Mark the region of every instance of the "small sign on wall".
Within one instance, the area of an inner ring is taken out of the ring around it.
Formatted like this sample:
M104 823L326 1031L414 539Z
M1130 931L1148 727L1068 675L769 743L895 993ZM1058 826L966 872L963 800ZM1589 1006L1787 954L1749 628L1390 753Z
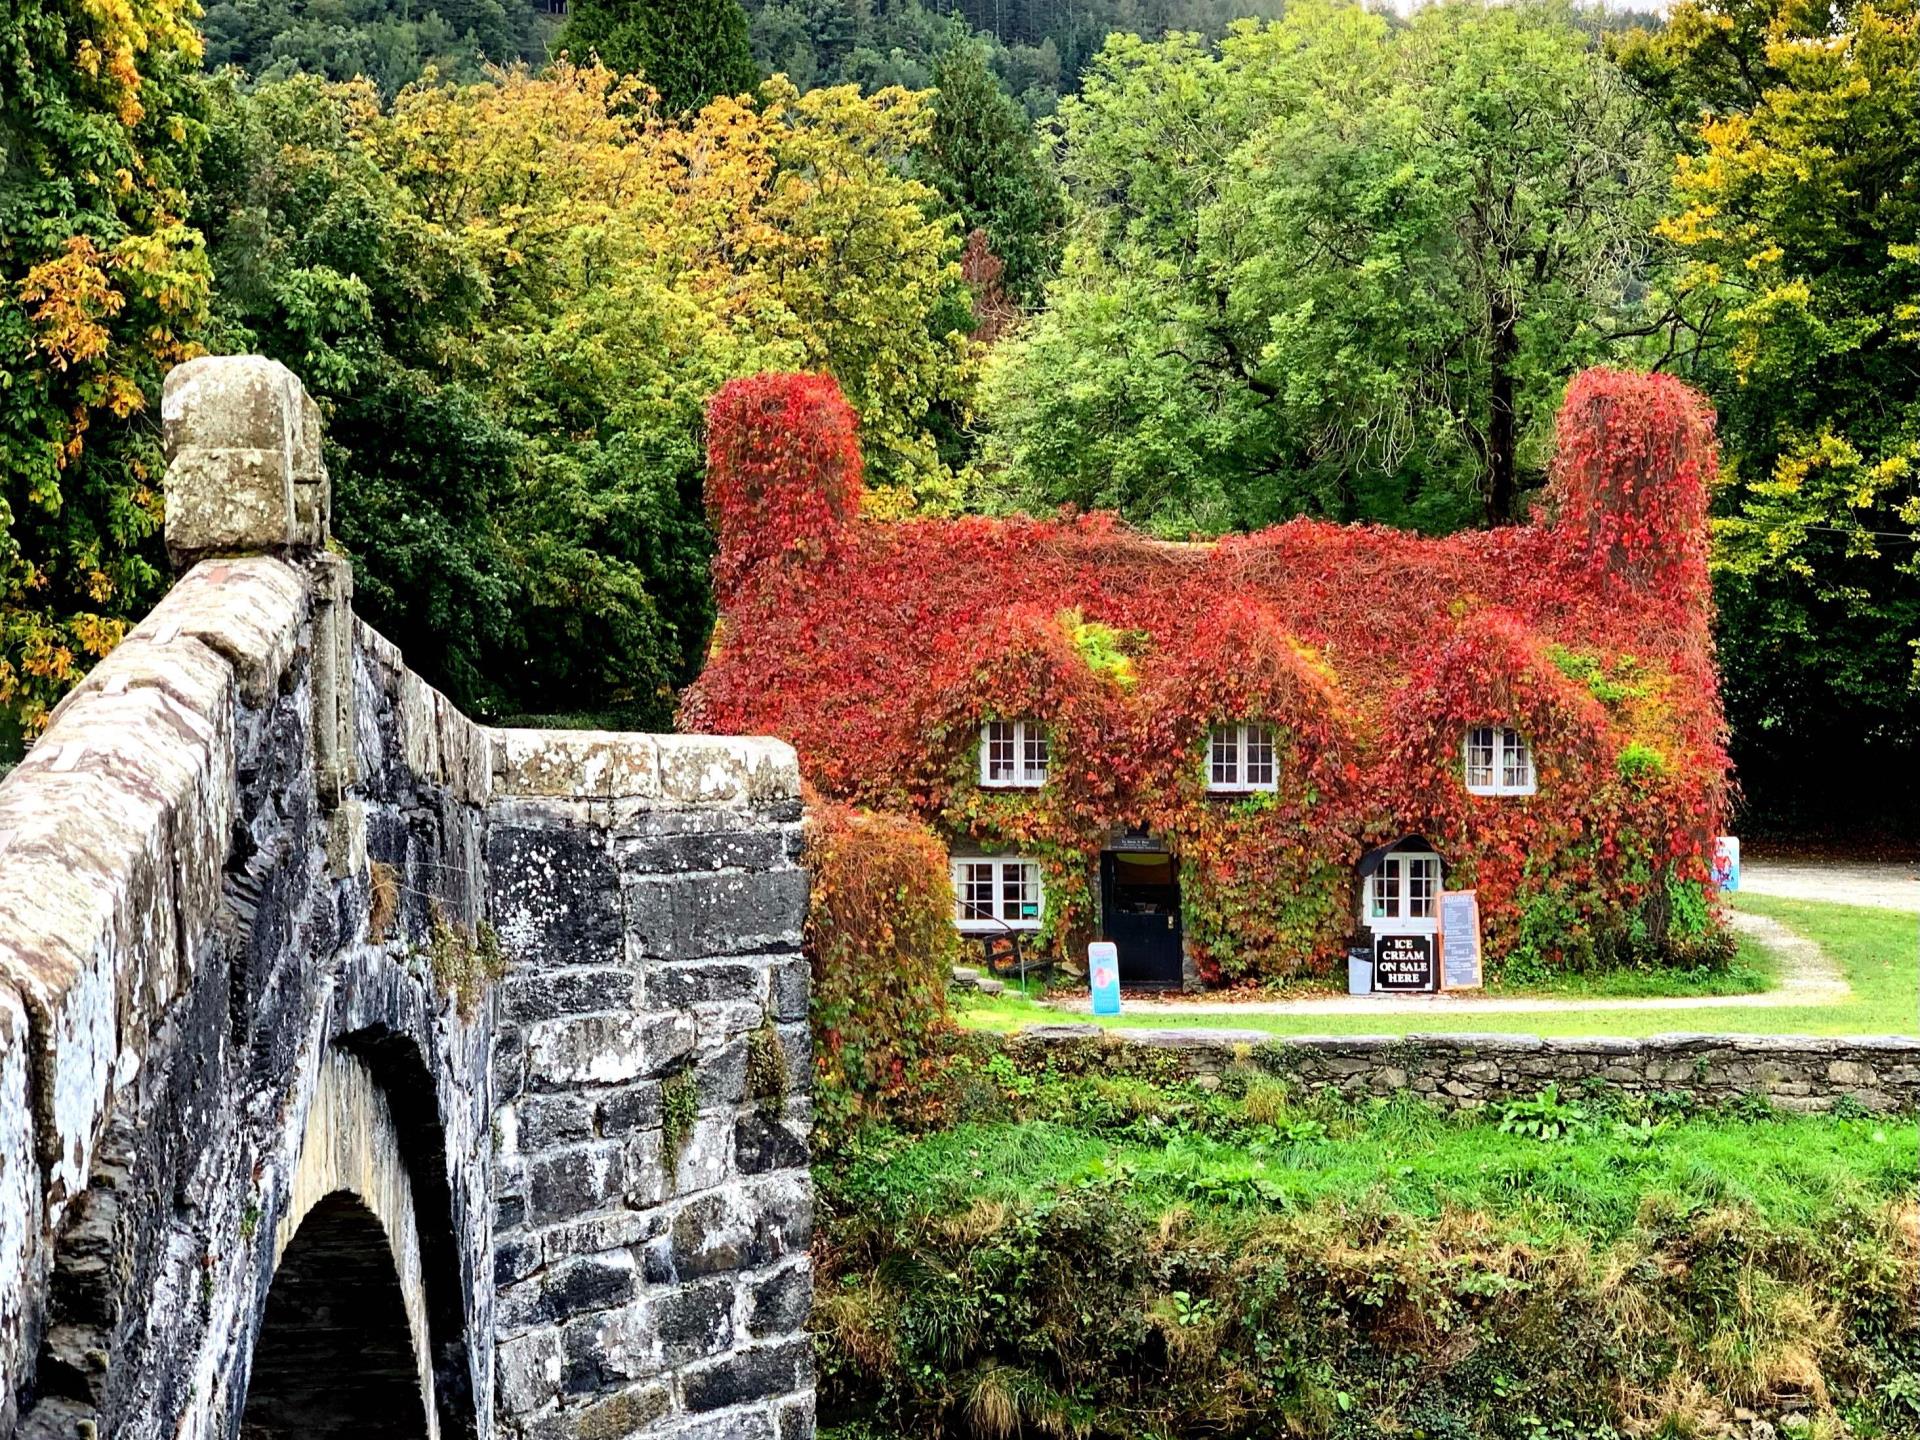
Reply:
M1090 942L1088 952L1089 978L1092 995L1092 1013L1096 1015L1119 1015L1121 1010L1117 949L1113 942Z
M1740 888L1740 877L1741 863L1739 838L1730 836L1721 836L1715 840L1712 874L1713 883L1722 891L1737 892Z
M1402 993L1432 992L1435 988L1434 940L1432 936L1422 934L1376 935L1373 982L1375 991Z
M1480 920L1475 890L1441 892L1440 903L1442 988L1448 990L1480 988L1483 984Z

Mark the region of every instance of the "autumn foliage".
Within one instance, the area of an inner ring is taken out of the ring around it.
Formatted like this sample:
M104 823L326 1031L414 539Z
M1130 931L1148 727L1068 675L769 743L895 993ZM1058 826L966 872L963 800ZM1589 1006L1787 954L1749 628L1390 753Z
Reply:
M775 557L818 566L834 558L862 499L862 465L854 413L830 375L763 374L727 382L713 397L708 408L708 512L717 543L714 575L717 598L724 607L735 595L743 580Z
M1727 793L1727 767L1709 633L1704 551L1706 485L1713 472L1712 414L1696 394L1670 378L1594 370L1570 386L1548 506L1533 524L1431 539L1389 529L1303 520L1208 545L1149 541L1105 515L884 522L850 515L843 406L822 381L761 376L715 407L711 439L725 627L702 677L683 702L683 721L696 729L776 733L796 744L809 780L828 796L916 816L939 832L1035 857L1045 864L1048 938L1071 954L1093 933L1096 858L1116 826L1146 825L1179 855L1190 944L1205 973L1217 978L1325 971L1356 924L1353 864L1368 847L1419 832L1441 850L1449 887L1479 890L1490 959L1546 964L1665 955L1711 935L1706 866ZM1211 726L1248 720L1272 725L1279 754L1278 791L1241 797L1208 795L1203 760ZM1050 778L1042 790L984 789L977 784L979 725L989 718L1038 720L1052 740ZM1480 723L1512 725L1530 738L1539 778L1532 796L1476 797L1463 784L1463 732Z
M811 894L804 944L812 969L812 1010L815 1045L817 1120L826 1143L873 1114L907 1111L927 1089L927 1072L943 1064L948 970L958 953L945 853L927 829L906 817L863 810L820 799L810 796L805 842Z

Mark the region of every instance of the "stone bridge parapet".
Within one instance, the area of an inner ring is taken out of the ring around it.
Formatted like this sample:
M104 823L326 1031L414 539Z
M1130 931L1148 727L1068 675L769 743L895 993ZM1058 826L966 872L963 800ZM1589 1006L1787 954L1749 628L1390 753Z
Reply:
M168 378L167 548L185 573L165 598L56 710L45 733L0 788L0 1436L810 1436L813 1400L807 1343L810 1114L798 770L790 748L770 740L489 729L466 718L353 613L351 567L326 547L330 500L317 409L283 366L242 356L189 362Z

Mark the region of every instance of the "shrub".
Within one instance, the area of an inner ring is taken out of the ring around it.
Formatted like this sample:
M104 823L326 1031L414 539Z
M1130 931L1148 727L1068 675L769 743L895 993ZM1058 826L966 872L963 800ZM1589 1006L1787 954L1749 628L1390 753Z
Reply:
M946 851L927 828L906 818L809 798L805 859L812 881L804 944L812 972L812 1012L817 1074L815 1096L818 1139L828 1150L863 1120L893 1115L908 1119L931 1098L951 1051L945 985L958 952Z

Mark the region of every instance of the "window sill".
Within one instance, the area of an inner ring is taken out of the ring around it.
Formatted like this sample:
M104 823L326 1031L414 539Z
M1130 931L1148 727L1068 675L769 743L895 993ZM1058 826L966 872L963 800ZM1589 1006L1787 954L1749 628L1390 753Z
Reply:
M1003 790L1039 790L1045 787L1046 782L1044 777L1039 779L1007 780L993 780L983 779L979 782L980 788Z
M1235 786L1215 785L1209 784L1206 790L1207 795L1229 798L1242 798L1253 795L1277 793L1277 784Z
M1507 798L1531 796L1537 793L1537 786L1519 787L1478 787L1470 785L1466 787L1469 794L1477 797L1488 798Z
M990 936L1008 933L1032 934L1040 932L1043 922L1035 920L1008 922L955 921L956 930L963 935L975 935Z

